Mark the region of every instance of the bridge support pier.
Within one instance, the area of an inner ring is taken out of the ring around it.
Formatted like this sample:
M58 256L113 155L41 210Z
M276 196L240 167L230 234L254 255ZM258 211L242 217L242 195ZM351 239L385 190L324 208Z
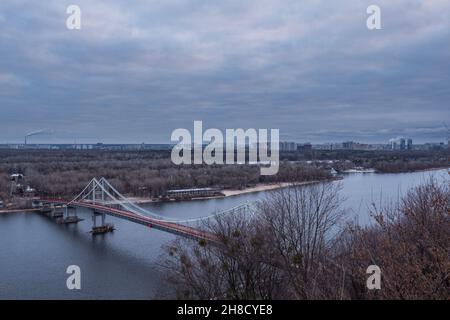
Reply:
M80 219L77 215L77 211L76 207L70 205L65 207L65 212L64 216L62 220L62 223L67 224L78 223L78 222L83 220L84 219Z
M54 219L58 219L63 217L64 213L64 207L60 206L51 206L51 210L49 216Z
M98 212L94 210L93 211L92 216L93 226L91 232L92 235L102 234L114 231L114 225L109 223L105 223L105 220L106 216L104 212ZM97 227L97 216L101 216L101 225Z

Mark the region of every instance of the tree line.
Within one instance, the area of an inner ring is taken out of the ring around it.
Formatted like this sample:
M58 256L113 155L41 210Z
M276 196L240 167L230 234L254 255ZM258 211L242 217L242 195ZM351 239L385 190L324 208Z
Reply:
M387 173L408 172L428 169L433 168L441 168L450 166L450 149L441 149L439 150L373 150L369 151L361 150L311 150L304 152L289 152L281 153L280 157L282 160L297 161L307 160L311 161L318 160L333 160L338 161L334 165L337 169L344 165L344 169L348 169L354 167L373 168L382 173Z
M291 182L330 179L330 175L328 171L312 165L293 163L286 161L280 164L280 169L277 175L269 176L261 176L259 167L254 165L174 165L170 159L170 152L164 151L99 151L95 150L87 151L27 150L0 150L0 197L7 198L10 192L9 174L22 173L25 177L25 183L36 189L38 195L54 197L70 197L76 195L94 177L105 177L122 193L132 196L153 197L164 195L167 190L172 189L200 187L215 187L227 189L240 189L260 183Z

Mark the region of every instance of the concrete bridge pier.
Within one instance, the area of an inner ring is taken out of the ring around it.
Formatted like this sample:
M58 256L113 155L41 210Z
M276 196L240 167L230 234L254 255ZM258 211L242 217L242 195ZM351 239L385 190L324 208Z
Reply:
M78 222L83 220L84 219L80 219L77 215L77 209L75 206L71 206L69 205L65 207L64 215L62 223L67 224L78 223Z
M93 226L91 232L92 235L102 234L114 231L114 225L109 223L105 223L106 214L103 212L99 212L95 210L93 210L92 216ZM97 216L101 216L101 225L97 226Z
M64 207L62 206L51 206L51 210L49 214L50 217L54 219L58 219L63 217L64 213Z
M92 214L93 228L100 227L104 226L105 224L105 220L106 216L105 213L98 212L94 210L93 210ZM98 227L97 222L97 217L100 216L101 218L101 223Z

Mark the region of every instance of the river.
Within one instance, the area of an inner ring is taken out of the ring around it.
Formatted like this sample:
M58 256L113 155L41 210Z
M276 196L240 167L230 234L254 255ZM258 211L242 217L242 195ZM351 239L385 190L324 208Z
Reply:
M161 247L176 237L172 235L108 216L107 221L115 224L116 231L102 236L92 237L88 232L91 226L90 214L81 212L80 217L87 219L76 225L59 225L44 216L34 213L22 213L0 214L0 299L150 299L159 296L164 270L157 264L164 252ZM344 206L348 219L356 217L361 224L370 223L368 208L372 202L379 203L397 199L410 188L423 182L433 176L439 180L448 180L449 176L445 170L423 172L392 174L355 173L346 175L343 180L334 183L342 184L341 194L345 199ZM160 203L146 205L147 209L168 217L187 218L204 216L218 210L225 210L246 201L252 201L264 198L268 191L217 199L202 200L186 202ZM66 268L70 265L78 265L81 269L81 290L68 290L66 286Z

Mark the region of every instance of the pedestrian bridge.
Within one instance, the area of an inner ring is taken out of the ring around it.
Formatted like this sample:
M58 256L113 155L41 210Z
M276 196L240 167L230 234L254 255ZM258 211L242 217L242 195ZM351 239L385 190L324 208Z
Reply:
M186 219L175 219L156 214L133 203L121 194L104 178L98 180L94 177L78 196L71 200L57 199L43 199L37 200L41 206L62 207L66 211L63 213L65 221L78 221L78 219L73 219L74 216L72 211L75 209L75 218L77 208L84 208L92 211L93 227L92 231L110 231L111 228L106 228L105 219L106 215L112 216L149 227L196 240L215 241L215 236L209 232L201 229L201 223L209 220L214 219L221 215L232 214L243 210L247 210L252 206L248 203L238 206L225 211L214 213L205 217ZM97 216L102 217L100 226L97 226Z

